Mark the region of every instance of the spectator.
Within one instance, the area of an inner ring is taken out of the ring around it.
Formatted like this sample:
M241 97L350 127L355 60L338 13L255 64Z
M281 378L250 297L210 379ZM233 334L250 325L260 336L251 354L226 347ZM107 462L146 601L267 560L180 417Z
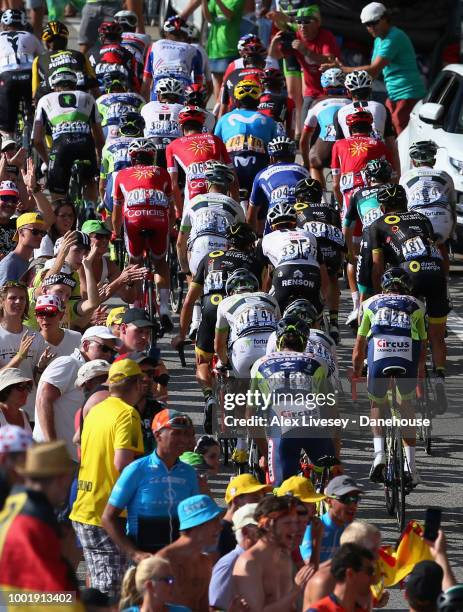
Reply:
M135 362L125 359L111 365L107 380L110 396L92 409L86 418L82 434L81 449L81 462L79 472L77 497L70 516L82 546L89 576L89 586L96 588L113 597L118 596L121 581L126 564L125 556L111 539L102 526L101 519L112 489L121 472L135 457L143 452L143 447L140 418L138 413L134 407L141 397L141 369Z
M45 341L45 346L49 348L56 357L70 356L76 348L80 347L82 336L79 332L67 329L63 329L61 325L65 312L64 304L59 296L51 295L39 295L35 304L35 315L39 325L40 333Z
M326 612L334 609L340 612L353 612L361 607L357 604L358 599L363 599L369 595L370 587L374 581L375 570L373 554L368 550L356 544L351 543L342 545L333 557L330 570L335 580L335 587L331 594L315 603L306 612Z
M170 562L174 579L173 596L175 603L184 605L197 612L208 612L208 588L211 578L212 566L211 557L202 552L216 543L220 530L220 524L219 517L222 511L210 497L205 495L195 495L182 500L178 506L178 514L180 522L180 537L159 552L158 556Z
M120 306L111 309L108 314L106 321L106 325L115 336L120 337L120 329L122 322L124 314L127 310L127 306Z
M76 229L77 216L74 204L66 199L60 199L55 201L51 205L55 216L55 220L50 227L46 235L42 240L39 248L34 251L34 257L40 257L42 256L52 258L54 255L54 246L57 240L68 232Z
M332 557L339 546L341 536L346 526L354 520L356 514L361 492L360 488L353 479L345 475L341 475L334 478L330 481L325 489L326 501L330 509L321 518L324 528L320 549L320 563ZM306 563L312 556L312 529L310 524L307 528L300 550L303 559Z
M66 441L68 451L73 460L77 462L77 451L73 442L75 414L84 402L84 395L81 389L74 386L79 368L87 361L95 359L103 359L110 360L117 351L116 346L119 341L105 326L95 326L87 329L81 338L80 347L75 349L72 354L56 358L43 372L37 392L34 439L38 441L50 441L58 438Z
M215 477L218 473L220 468L220 445L217 439L208 435L203 435L198 440L194 448L194 452L202 456L205 463L208 467L208 474Z
M88 50L98 42L98 30L101 24L106 21L111 21L115 14L121 10L121 0L87 0L82 10L79 32L79 47L82 54L87 54Z
M185 414L169 409L165 409L158 413L153 419L153 430L156 441L156 449L148 456L135 461L124 470L114 487L103 515L102 524L112 539L125 554L135 562L147 556L146 552L155 552L173 541L178 533L177 506L182 500L198 493L198 484L196 474L192 467L179 460L180 455L184 452L187 434L191 421ZM119 521L119 515L126 507L128 516L126 536Z
M33 444L32 435L23 428L15 425L5 425L0 428L0 511L3 509L5 501L9 494L13 485L23 481L22 477L17 470L24 462L27 449Z
M291 610L295 608L296 602L303 590L307 581L314 572L313 567L305 566L294 576L291 552L294 548L297 529L295 503L289 496L280 497L268 496L259 502L254 515L258 525L259 540L238 558L233 569L234 594L245 599L248 603L252 612L260 612L265 609Z
M28 265L34 250L39 247L42 239L46 234L46 228L44 220L41 214L37 213L25 213L16 218L16 231L12 239L18 245L0 261L0 286L2 286L8 281L19 281L28 269Z
M24 488L13 488L5 503L5 511L9 513L9 520L0 524L0 536L3 544L0 562L0 583L4 592L7 588L16 592L42 592L78 591L77 582L66 560L62 557L59 527L54 512L65 500L74 468L63 441L55 441L30 447L27 451L25 465L17 470L25 479ZM76 610L78 605L70 605L68 610Z
M13 241L13 237L16 231L16 222L12 219L19 201L19 192L14 181L0 181L0 260L10 253L16 247Z
M22 408L26 404L28 396L32 389L33 384L32 379L28 378L17 368L6 368L0 371L0 426L11 425L19 426L32 435L32 431L26 413Z
M211 580L209 587L209 605L212 610L227 610L232 603L233 595L232 573L235 562L242 553L250 548L256 543L258 538L257 529L257 522L253 516L257 507L257 503L250 503L242 506L234 513L233 520L233 528L237 542L236 548L224 556L214 565Z

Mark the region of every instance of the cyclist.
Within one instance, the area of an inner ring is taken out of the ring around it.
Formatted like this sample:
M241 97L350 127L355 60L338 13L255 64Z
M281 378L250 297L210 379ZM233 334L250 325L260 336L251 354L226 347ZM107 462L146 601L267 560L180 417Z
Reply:
M186 106L196 106L202 109L205 115L205 122L202 130L209 133L213 133L216 122L216 118L215 115L206 109L207 101L209 97L209 93L206 87L200 83L194 83L186 87L184 94Z
M35 100L50 92L49 77L57 68L67 67L76 72L78 77L78 88L84 91L90 91L95 98L99 95L98 83L93 69L85 55L78 51L71 49L67 49L69 35L69 31L65 24L59 21L50 21L44 27L42 33L42 41L46 44L47 51L34 59L32 66L32 95Z
M220 118L215 129L215 134L222 139L233 161L238 177L240 187L250 193L253 182L258 172L268 164L267 146L270 141L277 136L277 126L274 120L258 112L257 109L262 91L260 85L250 79L238 82L233 93L237 102L237 107Z
M105 144L102 151L102 157L100 171L100 179L99 186L100 198L107 211L112 212L113 208L112 189L113 191L113 180L115 175L118 171L131 165L130 157L128 152L129 146L133 139L138 137L142 137L145 124L142 116L136 112L130 111L125 113L120 117L119 128L119 136Z
M142 81L145 56L150 42L151 38L148 34L144 34L137 32L138 20L136 13L128 10L120 10L114 16L114 20L122 27L122 44L134 57L137 63L138 69L138 77L140 82Z
M176 15L167 19L164 23L163 30L166 37L153 43L147 55L144 69L142 93L146 100L156 100L155 85L160 78L172 77L182 82L185 87L193 82L203 82L203 65L201 53L196 47L188 43L189 27L183 19Z
M286 135L290 138L294 139L295 121L295 106L294 102L287 94L285 90L285 82L284 77L280 70L276 68L265 68L262 80L263 92L259 100L258 111L274 119L277 123L280 135Z
M178 119L183 131L183 136L171 142L166 149L167 168L171 176L173 189L177 210L177 215L181 216L183 208L178 180L179 165L185 174L186 179L185 194L185 205L197 195L207 192L205 176L205 161L214 160L228 164L232 168L231 160L222 140L216 136L202 132L205 120L204 111L198 107L192 106L186 106L179 112ZM238 202L238 185L236 177L230 188L231 196Z
M102 126L107 142L119 136L119 126L121 118L126 112L139 112L145 102L141 95L127 90L127 78L125 74L119 71L107 72L103 75L102 82L105 93L97 99L97 106L102 118Z
M450 310L447 283L442 256L435 242L435 236L429 219L416 210L408 211L406 194L402 185L385 185L378 192L377 197L384 215L372 223L369 229L368 248L372 250L373 267L372 272L374 288L379 289L379 281L387 264L403 268L410 276L414 295L425 300L428 319L428 333L431 345L434 365L437 377L435 387L438 399L436 412L446 412L445 373L446 355L445 332L447 315Z
M456 220L456 195L453 181L448 173L434 167L436 162L437 145L432 141L417 141L410 146L409 153L413 168L401 176L400 183L406 190L409 210L416 210L428 217L433 227L441 253L444 259L446 273L448 274L449 268L448 240L453 237Z
M90 94L76 89L78 79L76 73L67 68L59 68L53 72L49 79L53 92L45 95L38 102L35 115L33 133L34 146L42 159L48 167L47 185L52 196L56 199L66 194L69 187L72 166L76 160L84 160L89 162L88 166L82 167L81 176L85 185L86 201L97 202L97 185L95 179L98 173L98 162L105 141L101 127L101 118L94 99ZM52 140L50 151L45 146L45 130L51 132Z
M247 221L262 235L265 227L265 233L270 232L269 223L265 224L269 210L278 202L285 201L295 203L294 189L298 182L309 176L308 172L302 165L295 163L296 153L296 142L285 136L278 136L269 142L267 148L270 159L270 165L259 172L254 181L247 213Z
M327 369L323 363L312 354L304 352L309 337L310 329L303 319L293 316L286 316L278 322L276 333L277 341L277 351L260 358L251 368L251 392L257 400L255 393L271 397L270 408L258 414L267 419L267 440L261 435L255 438L261 454L267 460L269 481L274 486L279 486L283 480L298 473L299 469L301 451L305 450L314 464L323 456L335 456L332 439L310 425L310 416L318 418L321 412L325 413L327 402L323 408L316 402L301 402L296 399L302 397L308 398L319 394L328 401ZM249 413L254 413L263 406L254 400L248 407ZM273 424L274 418L281 419L278 424Z
M171 182L166 169L154 165L156 154L156 147L149 139L140 138L132 141L128 150L132 166L119 171L114 179L113 196L114 205L112 214L113 232L118 237L123 224L126 249L130 258L135 262L139 261L145 247L149 250L154 261L156 272L161 326L166 333L172 330L173 326L168 313L170 274L166 258L169 235L169 224L172 217L173 205ZM149 235L145 237L141 234L141 230L149 230Z
M32 108L31 77L32 65L34 58L42 53L43 49L38 39L32 34L26 30L26 15L22 10L8 9L1 14L0 51L0 132L5 138L12 138L15 130L20 102L23 101L30 113Z
M361 376L366 351L368 362L368 373L367 382L368 394L371 401L371 418L374 420L388 418L385 409L389 384L389 380L383 369L389 367L405 367L405 375L396 379L397 390L401 397L400 406L401 417L405 419L414 419L414 407L410 401L414 394L420 360L424 358L426 347L425 308L420 301L411 296L413 285L406 271L399 267L391 267L381 277L381 293L370 298L362 304L363 314L352 358L354 375ZM385 453L383 428L375 423L372 428L374 445L374 460L370 472L370 479L374 482L384 482ZM404 440L406 459L404 467L409 486L416 486L420 481L415 465L415 456L416 436L414 427L408 426Z
M317 179L325 187L323 168L329 166L333 144L336 139L334 125L334 116L337 110L349 103L344 85L344 73L338 68L332 68L323 73L320 80L324 95L316 100L309 109L305 119L300 143L304 164L310 170L312 177ZM311 142L312 136L316 134L317 127L319 131L316 140Z
M199 264L208 253L227 247L226 231L229 226L239 221L244 221L244 214L242 208L237 202L227 195L234 180L234 173L227 165L217 161L212 160L205 163L205 177L207 185L207 193L195 196L184 209L177 241L177 248L178 258L183 272L195 275Z
M272 231L264 236L262 243L262 251L274 268L272 280L273 292L281 309L285 308L294 297L308 298L321 314L323 307L320 294L322 286L324 294L328 283L326 267L315 237L312 233L296 227L297 221L297 214L292 203L280 201L269 211L268 222Z
M327 303L329 310L329 334L337 344L340 339L338 317L340 292L338 278L343 262L343 254L346 250L344 237L341 230L341 221L339 212L334 206L322 200L323 190L320 182L309 177L299 181L295 188L296 203L294 207L297 213L297 226L311 233L316 238L318 248L321 252L328 276L328 286Z

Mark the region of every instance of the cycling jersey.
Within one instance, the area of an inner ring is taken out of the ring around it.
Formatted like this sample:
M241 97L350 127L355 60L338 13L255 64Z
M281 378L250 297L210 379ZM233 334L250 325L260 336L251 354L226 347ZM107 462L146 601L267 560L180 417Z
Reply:
M277 136L277 129L276 122L272 119L262 114L257 111L244 109L235 109L220 118L215 129L215 135L222 139L229 153L234 154L260 154L265 155L268 143Z
M381 185L376 186L360 188L353 193L350 199L343 222L344 227L350 227L359 220L365 229L374 221L383 215L380 205L376 197Z
M121 44L125 48L132 54L136 62L137 68L137 75L140 82L142 81L146 50L151 40L150 36L146 34L142 34L135 32L123 32Z
M129 79L129 88L134 91L139 91L140 87L140 82L138 76L137 64L133 55L121 43L109 43L103 45L97 44L88 52L88 56L90 63L94 69L97 78L101 87L104 75L108 72L120 71Z
M276 121L279 131L279 135L288 135L294 132L295 126L295 102L285 94L278 94L268 91L264 91L259 100L259 112L270 117Z
M101 117L96 105L94 98L90 94L80 91L60 91L48 94L41 98L37 105L34 122L34 126L38 124L46 125L51 132L53 142L64 135L80 136L85 134L90 135L92 123L101 123Z
M178 115L184 105L176 103L172 104L163 103L156 101L151 101L142 108L141 113L145 121L144 136L150 138L164 138L166 146L171 141L182 136L182 132L178 120Z
M111 212L113 208L113 178L118 171L131 165L131 161L128 152L129 145L134 139L131 137L118 137L108 142L103 146L100 170L100 179L106 182L105 188L104 205L107 210Z
M151 93L151 100L156 100L155 86L160 79L166 77L172 77L180 81L186 86L192 83L193 81L198 82L203 78L203 65L201 53L198 49L189 43L165 39L161 39L153 43L146 57L144 72L144 78L148 78L152 79Z
M378 139L384 139L395 135L390 112L382 103L370 100L368 101L356 101L344 106L337 111L334 118L334 125L336 133L336 140L350 137L350 130L346 122L346 117L356 111L368 111L373 115L372 136Z
M49 77L56 69L64 67L68 68L76 72L78 79L77 88L85 91L97 87L97 80L93 69L85 55L75 50L61 50L59 51L50 51L43 53L34 59L32 67L32 93L33 97L38 99L52 91L49 85Z
M257 333L268 332L268 335L275 330L277 321L280 317L280 313L278 305L275 299L271 296L264 292L259 291L254 293L243 293L231 295L223 300L218 307L217 316L216 330L223 332L229 331L228 344L230 348L234 342L243 337ZM265 353L265 344L263 347Z
M299 265L310 265L319 267L319 254L317 246L317 241L313 234L303 229L284 229L274 231L263 237L262 244L262 250L264 254L275 268L284 264Z
M102 118L101 126L113 128L108 130L108 138L112 139L119 135L118 129L121 116L126 112L139 111L146 101L139 94L130 92L121 92L119 93L110 93L104 94L97 99L97 106Z
M16 71L31 70L33 61L35 57L43 52L43 47L37 38L29 32L19 30L17 31L11 30L0 32L0 74L11 71Z
M222 88L221 103L226 106L228 111L236 107L236 100L234 94L234 88L241 80L252 80L260 85L264 74L263 69L249 66L236 69L228 74L226 81L224 78Z
M336 141L336 136L334 122L334 114L343 106L349 104L350 99L343 97L325 97L324 99L318 100L311 106L304 122L304 130L313 131L318 125L320 129L319 138L324 141Z

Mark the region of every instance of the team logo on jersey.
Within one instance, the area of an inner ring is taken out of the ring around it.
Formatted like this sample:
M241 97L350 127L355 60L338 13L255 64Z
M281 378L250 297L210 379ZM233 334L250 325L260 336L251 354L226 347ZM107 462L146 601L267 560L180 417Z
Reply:
M133 175L137 180L141 180L147 178L149 178L155 175L155 171L154 167L144 166L137 166L133 168Z
M368 143L364 141L358 142L352 142L349 147L350 155L354 157L360 156L367 152L369 147L368 148Z
M224 251L222 250L216 250L218 251L214 251L208 254L210 258L215 258L220 256L224 254Z
M384 218L384 222L389 225L395 224L399 222L401 218L396 215L389 215Z
M212 153L213 149L212 143L211 143L206 140L200 140L198 141L194 141L189 144L188 149L193 152L195 156L200 155L207 153Z

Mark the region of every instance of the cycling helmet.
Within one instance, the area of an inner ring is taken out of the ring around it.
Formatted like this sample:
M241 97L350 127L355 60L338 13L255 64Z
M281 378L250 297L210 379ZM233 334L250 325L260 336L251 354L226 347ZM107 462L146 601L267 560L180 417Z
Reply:
M155 89L157 96L162 95L171 95L180 98L182 97L184 92L184 88L182 84L179 80L169 77L160 79L156 84Z
M67 39L69 36L69 31L66 25L58 20L53 20L48 22L43 29L41 38L44 42L48 42L56 38L63 38Z
M418 141L412 144L409 149L409 155L412 160L421 162L432 161L435 159L438 147L434 141L429 140L427 141Z
M283 313L283 318L290 316L294 316L303 319L310 327L317 321L318 317L318 313L316 309L311 302L303 298L298 298L289 304L286 308Z
M295 193L296 200L301 201L305 201L317 203L321 202L322 197L323 193L323 189L321 183L316 179L309 177L299 180L295 187Z
M461 612L463 609L463 584L459 584L450 588L446 591L440 594L437 600L437 612Z
M249 57L255 55L262 56L266 56L267 51L263 44L259 41L253 41L245 44L242 49L241 54L244 57Z
M137 15L133 11L125 10L121 10L114 15L114 20L122 26L127 26L135 29L138 24L138 19Z
M77 86L78 81L78 77L76 72L67 67L59 68L52 73L49 78L49 84L52 89L58 86L62 86L67 84L73 88Z
M273 226L281 224L291 223L296 224L297 219L297 215L295 210L293 204L289 202L277 202L270 210L268 213L267 218L269 225L273 227Z
M177 15L173 15L164 22L163 28L164 32L171 33L177 32L182 32L189 35L190 29L184 19L183 19Z
M276 86L283 87L285 83L284 77L282 73L279 69L273 68L267 68L264 70L264 74L262 78L262 83L264 87L268 86L269 87Z
M119 132L121 136L134 137L143 135L143 131L145 127L145 123L144 119L140 113L133 111L128 111L121 115L119 122Z
M241 55L244 48L247 44L254 43L258 43L262 44L260 39L257 35L253 34L246 34L240 38L237 44L237 49L240 54Z
M407 272L403 269L399 267L392 267L387 270L381 277L381 287L383 291L386 291L392 287L398 286L405 290L407 293L411 293L413 286L410 278Z
M407 206L407 198L405 190L403 186L398 184L394 184L390 183L382 186L378 191L376 195L377 201L382 205L386 207L390 207L394 205L398 206L399 208L403 208Z
M255 275L250 271L244 268L239 268L232 273L232 274L228 276L225 287L227 296L229 296L237 292L246 291L251 292L255 292L259 290L259 282Z
M179 125L183 125L189 121L199 123L201 126L204 125L205 119L205 115L204 111L200 107L188 105L183 108L179 113L178 118Z
M277 157L294 156L296 153L296 144L293 140L286 136L279 136L272 139L268 144L268 154L273 157Z
M390 163L385 159L374 159L368 161L365 168L365 174L367 178L371 180L373 179L381 181L389 181L391 177L392 173L392 167Z
M358 70L347 74L345 77L344 85L348 91L352 92L361 89L371 88L372 83L372 79L368 72L364 70Z
M234 96L236 100L241 100L248 97L258 101L262 93L261 86L255 81L248 79L246 79L239 82L234 88Z
M111 71L103 74L102 81L102 85L106 92L110 92L111 89L116 86L127 88L128 83L128 79L126 74L120 71Z
M1 20L1 24L9 26L13 25L14 26L20 26L25 27L27 23L26 15L24 11L16 9L7 9L2 13Z
M226 239L229 244L238 248L243 248L254 244L257 240L257 236L252 227L252 226L244 222L237 222L227 227L225 234Z
M185 103L188 105L197 106L201 108L205 108L208 94L207 90L204 85L199 83L195 83L186 87L184 94L185 99Z
M98 32L99 36L103 39L107 38L111 39L116 38L121 38L122 34L122 27L118 22L114 21L103 21L98 28Z
M149 155L154 158L156 151L156 145L149 139L143 138L139 138L130 142L128 150L128 154L132 162L138 158L139 154Z
M279 348L280 342L284 336L291 335L298 337L301 343L301 348L305 348L310 334L310 328L305 320L294 315L286 315L278 321L276 330L277 348Z
M320 83L323 88L334 88L338 89L340 88L344 88L344 84L345 76L343 72L340 68L331 68L322 73L320 79Z
M373 121L373 115L368 111L363 110L359 110L346 116L346 124L350 127L359 124L367 124L372 125Z
M224 163L214 160L208 160L205 165L205 175L206 181L212 184L217 184L227 186L234 181L234 174L232 170Z

